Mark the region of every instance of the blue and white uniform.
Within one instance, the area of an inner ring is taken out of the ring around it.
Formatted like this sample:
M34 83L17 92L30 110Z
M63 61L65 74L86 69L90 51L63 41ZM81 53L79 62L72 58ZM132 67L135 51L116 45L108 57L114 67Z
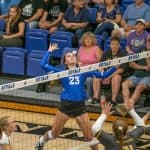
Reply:
M116 69L115 67L111 67L111 68L104 72L95 71L91 71L86 73L81 73L77 75L74 75L60 79L61 82L63 87L63 91L61 93L60 98L61 102L69 102L69 105L73 103L73 107L75 107L75 103L76 103L78 108L80 101L83 105L83 103L87 98L87 94L84 88L85 82L88 76L89 77L106 78L112 74L112 73L116 71ZM49 58L51 54L51 52L46 52L45 56L44 57L41 62L42 67L47 71L45 72L59 72L65 70L64 68L59 68L49 65ZM69 108L68 104L67 103L68 108L67 109ZM66 109L66 104L65 107Z

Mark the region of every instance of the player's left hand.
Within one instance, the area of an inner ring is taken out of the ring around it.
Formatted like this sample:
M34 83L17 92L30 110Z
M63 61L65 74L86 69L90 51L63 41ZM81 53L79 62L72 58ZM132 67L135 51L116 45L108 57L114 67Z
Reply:
M53 51L57 49L58 49L58 44L56 43L50 43L48 51L52 52Z

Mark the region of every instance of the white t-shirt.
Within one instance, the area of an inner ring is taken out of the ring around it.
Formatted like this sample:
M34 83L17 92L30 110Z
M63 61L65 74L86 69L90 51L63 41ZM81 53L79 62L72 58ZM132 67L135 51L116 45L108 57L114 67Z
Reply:
M0 145L6 144L10 144L10 140L9 135L8 137L4 131L2 134L2 138L0 140Z

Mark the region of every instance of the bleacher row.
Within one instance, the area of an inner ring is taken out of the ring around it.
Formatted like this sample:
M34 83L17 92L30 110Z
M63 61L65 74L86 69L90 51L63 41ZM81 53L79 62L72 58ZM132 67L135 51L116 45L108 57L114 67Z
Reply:
M1 12L0 10L1 14L7 14L8 12L9 7L13 4L17 5L17 3L18 5L21 0L1 0L0 3L0 8ZM135 0L122 0L121 6L122 12L124 12L128 5L129 5L133 3L134 3ZM145 0L145 4L146 3L150 5L150 1L149 0Z
M40 62L41 60L48 48L49 43L58 43L58 47L60 48L52 53L52 57L58 58L62 59L61 58L64 48L71 48L73 47L72 43L74 36L71 32L67 32L57 31L50 35L49 34L47 30L35 29L31 29L33 30L28 31L25 36L25 48L5 47L3 47L1 52L2 68L1 72L4 73L19 75L37 76L40 75L45 74L45 73L42 68L41 69ZM110 48L109 49L110 43L110 38L109 38L105 41L104 48L104 52L108 51ZM97 35L96 34L97 41L97 45L101 47L101 36ZM126 42L125 40L121 40L121 50L125 50L125 46Z
M49 43L58 43L58 45L59 49L53 52L52 56L57 58L61 58L64 48L67 47L72 48L73 46L73 42L74 36L73 34L69 32L65 32L57 31L54 33L50 35L48 31L47 30L35 29L29 30L27 25L26 27L25 38L25 44L24 48L7 47L3 47L1 53L1 57L2 63L1 61L2 66L1 73L5 73L12 74L21 75L36 76L40 75L45 74L40 65L40 61L42 58L45 52L48 48ZM96 18L97 8L94 7L90 8L89 6L90 17L90 21L91 25L96 23ZM121 7L124 11L128 5L129 5L135 1L133 0L123 0L122 3ZM110 50L110 38L109 38L105 41L104 46L104 52ZM4 20L0 20L0 32L4 32L5 26L6 24ZM121 43L121 50L125 50L126 40L122 38ZM101 37L100 35L96 35L97 41L97 45L101 47ZM146 3L150 4L150 0L145 0ZM19 0L14 2L19 3ZM16 69L16 65L17 63L17 67Z

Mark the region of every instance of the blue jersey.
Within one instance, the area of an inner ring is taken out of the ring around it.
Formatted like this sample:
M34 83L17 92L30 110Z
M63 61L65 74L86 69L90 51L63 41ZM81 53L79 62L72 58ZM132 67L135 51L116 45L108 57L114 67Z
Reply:
M61 94L60 99L64 101L69 101L74 102L85 101L87 99L87 95L85 90L84 88L85 82L88 76L89 77L106 78L112 74L112 73L116 71L116 69L115 67L111 67L111 68L104 72L103 73L98 71L92 71L84 73L79 73L81 74L74 75L60 79L63 87L63 90ZM42 67L48 72L52 71L53 72L59 72L64 70L64 68L59 68L49 65L49 60L48 62L51 52L46 52L45 56L44 57L41 62Z

